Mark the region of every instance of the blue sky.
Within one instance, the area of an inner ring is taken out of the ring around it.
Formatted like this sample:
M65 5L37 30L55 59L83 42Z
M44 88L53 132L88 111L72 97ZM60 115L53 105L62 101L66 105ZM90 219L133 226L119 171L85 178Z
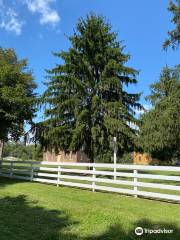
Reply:
M29 66L33 73L35 80L38 84L38 93L42 93L45 88L42 83L46 75L44 69L52 68L58 61L51 53L68 49L69 45L66 35L71 35L79 17L83 17L90 12L94 12L103 15L109 20L112 25L114 30L118 33L119 40L123 40L126 47L124 51L131 54L131 60L126 64L140 71L138 78L138 84L134 86L129 86L129 92L143 92L141 99L142 104L146 104L144 98L149 92L149 85L158 79L162 68L167 64L173 66L179 63L180 55L178 51L173 51L170 49L166 52L162 50L162 44L167 35L167 31L173 27L170 21L172 16L167 10L168 0L150 0L152 1L138 0L135 1L131 0L0 0L0 46L4 48L14 48L19 58L27 58L29 62Z

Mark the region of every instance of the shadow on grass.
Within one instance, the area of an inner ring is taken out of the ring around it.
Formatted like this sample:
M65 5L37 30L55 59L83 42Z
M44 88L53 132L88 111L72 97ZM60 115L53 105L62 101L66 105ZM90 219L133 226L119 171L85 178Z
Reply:
M121 225L117 224L110 226L111 222L109 222L110 227L104 232L100 234L96 234L96 225L94 225L94 232L87 236L82 237L81 232L73 233L73 230L80 226L82 223L73 221L68 214L64 211L50 209L39 206L38 201L31 201L24 195L17 196L6 197L0 198L0 240L134 240L138 239L147 240L180 240L180 230L175 223L160 222L156 221L153 222L148 219L148 212L147 215L147 219L142 219L130 225L126 226L128 228L125 228ZM140 236L136 236L134 232L136 227L140 227L150 229L160 229L173 230L173 233L159 234L144 234ZM1 178L0 187L5 187L3 186L23 181L4 179ZM37 200L38 198L38 192L37 194ZM125 219L124 222L128 222ZM126 223L130 224L130 222Z
M61 240L78 239L76 236L69 233L67 235L64 231L79 223L71 221L64 211L50 210L38 206L36 202L28 201L24 195L20 195L16 197L8 197L0 198L0 239L3 240L12 240L10 239L17 240Z
M169 224L161 222L152 223L152 222L146 219L136 222L128 229L132 229L128 231L124 230L121 225L116 225L110 226L103 234L97 235L94 231L90 236L84 237L72 233L71 228L75 226L78 226L79 222L72 221L69 217L64 211L50 210L37 206L38 202L28 201L24 195L22 195L15 197L8 197L0 198L0 240L11 240L9 239L17 240L83 240L133 240L137 239L154 240L167 240L171 239L175 240L179 240L180 234L180 229L177 228L175 224ZM152 229L160 229L173 230L173 233L163 234L144 234L141 236L136 236L133 230L137 227ZM96 226L93 230L96 231Z
M131 227L132 231L127 231L123 230L121 226L117 224L112 226L107 229L107 231L102 234L98 235L93 235L82 240L134 240L138 239L147 240L171 240L169 239L175 240L179 240L180 238L180 229L177 228L176 224L169 224L161 222L153 223L150 221L146 219L142 219L142 220L137 222ZM145 229L155 230L164 229L169 230L173 230L173 232L171 233L145 233ZM138 227L142 227L144 233L138 237L135 233L135 228L137 228Z
M30 182L28 181L27 181L15 179L11 178L13 179L9 178L3 177L0 177L0 188L6 187L6 184L8 186L12 184L22 183L25 182Z

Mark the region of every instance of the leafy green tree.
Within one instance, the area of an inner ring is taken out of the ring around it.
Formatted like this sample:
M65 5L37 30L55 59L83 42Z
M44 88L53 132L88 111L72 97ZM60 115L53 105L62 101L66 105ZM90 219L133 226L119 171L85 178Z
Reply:
M118 154L120 155L126 151L132 150L136 133L136 129L130 126L138 123L134 116L134 108L142 108L138 102L140 94L128 93L126 90L128 85L137 83L136 76L138 72L132 68L124 65L129 60L130 56L123 53L123 46L117 40L117 34L112 32L110 24L102 17L91 14L85 19L81 18L78 22L73 36L69 37L71 47L65 52L56 53L55 56L62 59L62 64L57 64L56 67L48 71L49 76L49 80L47 84L47 89L44 93L42 103L46 105L45 115L47 119L41 126L42 133L40 135L40 141L42 145L51 149L70 151L75 151L82 149L88 156L92 162L99 157L111 156L112 152L112 142L113 136L117 136L118 148Z
M31 124L33 118L36 110L34 105L35 101L35 95L33 91L37 87L33 80L32 74L27 68L27 61L23 59L19 61L13 49L4 49L0 48L0 158L2 154L3 143L7 141L9 138L16 141L22 136L24 129L24 125L25 121Z
M152 109L148 112L143 115L141 120L140 135L138 140L140 145L144 151L150 153L154 157L161 159L159 160L169 161L180 156L180 114L179 116L180 108L180 66L178 66L173 69L166 67L164 68L160 77L160 81L156 83L151 85L151 94L148 98L152 105Z
M166 49L167 49L168 46L170 46L174 49L178 48L178 47L180 43L180 0L176 0L175 2L171 1L169 3L168 9L173 15L173 17L171 21L175 26L174 30L168 31L168 34L169 38L165 40L164 45L163 43L163 48Z
M20 142L8 142L4 144L3 157L15 157L21 160L21 159L24 160L42 160L42 150L39 144L38 146L32 145L26 145Z

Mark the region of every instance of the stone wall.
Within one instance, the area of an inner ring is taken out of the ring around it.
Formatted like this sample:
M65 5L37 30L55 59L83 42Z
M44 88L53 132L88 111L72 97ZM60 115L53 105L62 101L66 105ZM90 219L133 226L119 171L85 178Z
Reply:
M59 162L89 162L89 160L87 156L84 152L80 151L74 152L68 152L68 153L64 151L59 151L59 153L55 153L52 149L52 151L44 151L43 156L43 161L56 162L56 161Z
M133 155L133 163L136 164L144 165L155 164L159 165L159 160L157 159L152 158L151 156L146 153L142 153L134 152Z

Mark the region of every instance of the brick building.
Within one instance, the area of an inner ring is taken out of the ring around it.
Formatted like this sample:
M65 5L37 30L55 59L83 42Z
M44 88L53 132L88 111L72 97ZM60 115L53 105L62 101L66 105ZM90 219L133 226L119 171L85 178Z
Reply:
M134 164L145 165L153 164L156 165L156 164L159 165L159 160L157 159L152 158L151 156L146 153L142 153L134 152L133 155L133 162Z
M44 151L43 154L43 161L58 162L89 162L89 160L87 156L83 151L71 152L59 151L59 153L55 153L55 151L51 150L53 151Z

